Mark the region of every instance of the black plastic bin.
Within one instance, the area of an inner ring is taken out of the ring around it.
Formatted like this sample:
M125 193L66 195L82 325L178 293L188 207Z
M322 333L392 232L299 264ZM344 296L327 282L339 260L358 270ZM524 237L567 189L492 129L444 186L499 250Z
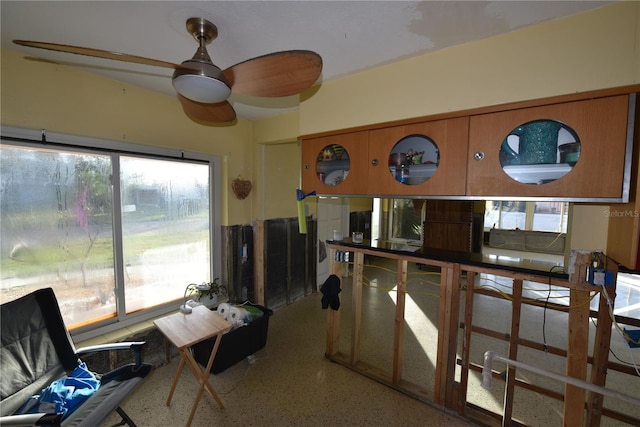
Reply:
M273 314L273 311L263 306L247 302L245 305L249 305L260 309L265 314L254 320L248 324L231 331L223 335L215 358L212 367L211 372L215 374L219 373L250 355L265 347L267 339L269 317ZM213 347L217 338L214 337L197 344L192 347L194 359L205 368L207 364Z

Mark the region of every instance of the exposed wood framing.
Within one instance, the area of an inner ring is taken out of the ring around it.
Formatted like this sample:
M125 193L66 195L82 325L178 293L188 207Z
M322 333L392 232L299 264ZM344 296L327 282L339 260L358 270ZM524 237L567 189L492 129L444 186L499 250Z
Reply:
M265 252L264 239L264 221L260 220L256 220L253 227L254 239L254 292L256 303L261 305L265 305L265 294L264 261Z
M350 354L339 353L340 311L329 310L328 316L326 356L340 364L418 399L444 408L485 424L500 420L504 426L520 424L512 420L515 390L521 388L564 401L563 424L567 426L598 426L602 415L633 423L639 420L603 408L601 396L567 384L561 394L516 378L516 370L512 366L507 369L503 414L496 414L467 402L467 392L469 371L480 371L482 367L470 362L471 332L509 341L509 359L517 360L519 346L550 353L566 358L566 375L586 381L588 364L592 364L591 383L604 387L607 369L613 365L608 360L612 321L607 304L601 297L598 312L591 311L589 305L591 293L599 289L581 280L569 281L561 278L527 272L511 271L476 265L470 265L428 259L410 254L380 251L365 247L356 247L330 243L331 272L340 276L343 264L335 260L335 250L347 251L355 253L353 287ZM403 344L407 266L409 262L440 268L440 295L438 321L438 341L434 388L432 392L402 378ZM360 331L361 323L363 266L365 254L397 260L397 297L394 321L393 362L390 377L385 369L367 364L360 360ZM523 298L523 281L531 281L564 288L569 291L570 306L548 308L568 312L568 341L566 350L520 338L521 309L523 304L540 305ZM473 324L473 301L476 294L505 299L501 295L484 290L474 290L475 276L480 273L512 278L511 309L511 326L508 334L492 331ZM589 322L592 315L597 315L598 321L594 346L589 348ZM606 287L607 293L613 298L616 289L615 285ZM461 297L466 296L462 320L460 314ZM462 349L458 345L458 333L462 333ZM461 365L458 381L456 378L456 364ZM493 371L492 375L497 378L500 373Z
M407 279L407 260L398 260L397 265L396 310L394 324L394 346L392 376L392 381L395 385L401 380L402 374L403 347L404 339L406 285Z
M523 282L520 278L513 281L512 296L512 301L511 324L509 340L509 352L508 359L517 360L518 352L518 341L519 337L520 321L523 286ZM513 412L513 403L515 389L516 369L512 366L508 366L506 378L506 390L504 398L503 413L503 426L511 425L511 421Z

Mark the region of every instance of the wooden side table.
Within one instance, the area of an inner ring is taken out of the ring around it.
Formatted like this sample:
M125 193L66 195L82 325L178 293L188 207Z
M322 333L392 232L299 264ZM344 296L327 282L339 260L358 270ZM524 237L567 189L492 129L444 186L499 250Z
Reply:
M187 423L187 427L191 425L196 410L205 388L217 403L220 408L224 410L224 406L215 392L209 382L209 374L223 334L231 329L232 325L216 313L203 306L196 306L190 314L185 314L180 312L155 320L154 324L177 349L181 357L166 403L168 407L185 364L190 370L200 385ZM191 354L191 346L215 336L216 340L206 367L203 371Z

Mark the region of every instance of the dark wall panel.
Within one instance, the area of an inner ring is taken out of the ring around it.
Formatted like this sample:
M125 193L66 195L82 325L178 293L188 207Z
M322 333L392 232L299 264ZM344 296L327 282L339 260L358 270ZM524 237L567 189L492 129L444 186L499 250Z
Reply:
M299 234L298 218L285 218L264 221L264 252L265 305L272 309L286 305L314 291L315 285L316 221L307 220L307 234ZM230 302L241 302L245 300L256 301L254 293L254 231L251 225L224 226L222 230L224 252L222 258L224 270L222 280L228 286Z
M307 251L307 263L306 280L307 286L305 289L305 293L312 293L317 289L316 284L316 271L317 273L316 265L318 245L317 234L317 221L307 221L307 235L306 239Z
M372 211L360 211L356 212L350 212L349 231L349 238L353 232L363 232L363 239L371 239L371 225Z
M254 289L253 260L253 227L249 225L234 225L236 226L223 227L223 240L222 245L224 249L222 260L224 271L223 278L228 287L230 301L235 302L242 302L246 300L255 301Z
M288 251L288 222L284 219L275 219L266 221L264 226L265 236L265 298L266 306L270 308L278 307L286 305L287 301Z
M306 255L307 250L306 245L308 235L299 233L299 223L297 219L292 219L289 223L289 261L289 272L290 276L288 302L290 302L305 295L306 291L305 287Z

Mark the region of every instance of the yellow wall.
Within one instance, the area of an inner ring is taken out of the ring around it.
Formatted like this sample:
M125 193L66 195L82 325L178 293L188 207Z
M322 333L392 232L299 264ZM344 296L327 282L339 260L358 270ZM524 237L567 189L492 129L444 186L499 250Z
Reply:
M574 205L570 223L572 228L568 231L571 241L571 249L601 251L606 251L606 243L608 228L608 207L604 207L599 205ZM598 224L605 224L604 228ZM589 229L589 233L584 231Z
M305 134L433 114L604 88L640 83L640 2L623 2L617 4L563 19L556 20L487 39L454 47L398 62L323 84L315 94L300 106L300 132Z
M253 123L253 134L254 154L256 161L253 177L258 193L254 202L254 219L266 219L298 216L295 195L295 189L300 187L299 171L301 166L300 157L300 146L297 140L298 133L299 113L295 111ZM282 176L282 182L278 183L273 180L278 176ZM287 167L283 168L284 163Z
M251 204L228 196L230 192L230 180L239 175L251 175L253 161L250 145L252 127L250 122L240 120L236 126L203 126L193 122L185 116L177 99L101 77L65 66L29 60L14 51L3 49L1 53L1 125L33 129L45 129L52 132L176 148L222 156L223 198L222 224L241 224L251 221Z
M264 163L267 165L265 173L265 190L263 202L265 207L265 217L272 218L284 218L297 216L296 190L299 186L297 180L291 179L292 175L291 169L298 173L300 169L300 156L297 142L288 142L290 143L274 144L268 145L264 147Z
M349 208L350 212L369 211L373 209L373 198L359 198L351 197L349 203Z
M593 11L519 30L508 34L431 53L325 83L303 95L300 111L252 123L241 120L234 126L204 126L193 123L185 117L176 99L99 77L65 66L27 60L15 52L2 48L1 125L51 130L56 132L179 148L223 156L223 225L251 223L255 219L267 219L279 216L296 216L295 204L271 208L265 202L284 190L280 186L263 182L263 176L278 176L279 162L265 162L265 148L275 143L287 145L287 158L295 162L280 179L288 185L300 182L299 147L295 142L299 135L521 100L640 83L640 2L626 1ZM605 230L593 245L606 248L606 216L596 212L606 210L607 206L576 206L574 214L590 217L588 230ZM239 176L252 181L254 188L249 198L237 200L230 191L230 181ZM313 201L309 201L311 212L315 211Z

